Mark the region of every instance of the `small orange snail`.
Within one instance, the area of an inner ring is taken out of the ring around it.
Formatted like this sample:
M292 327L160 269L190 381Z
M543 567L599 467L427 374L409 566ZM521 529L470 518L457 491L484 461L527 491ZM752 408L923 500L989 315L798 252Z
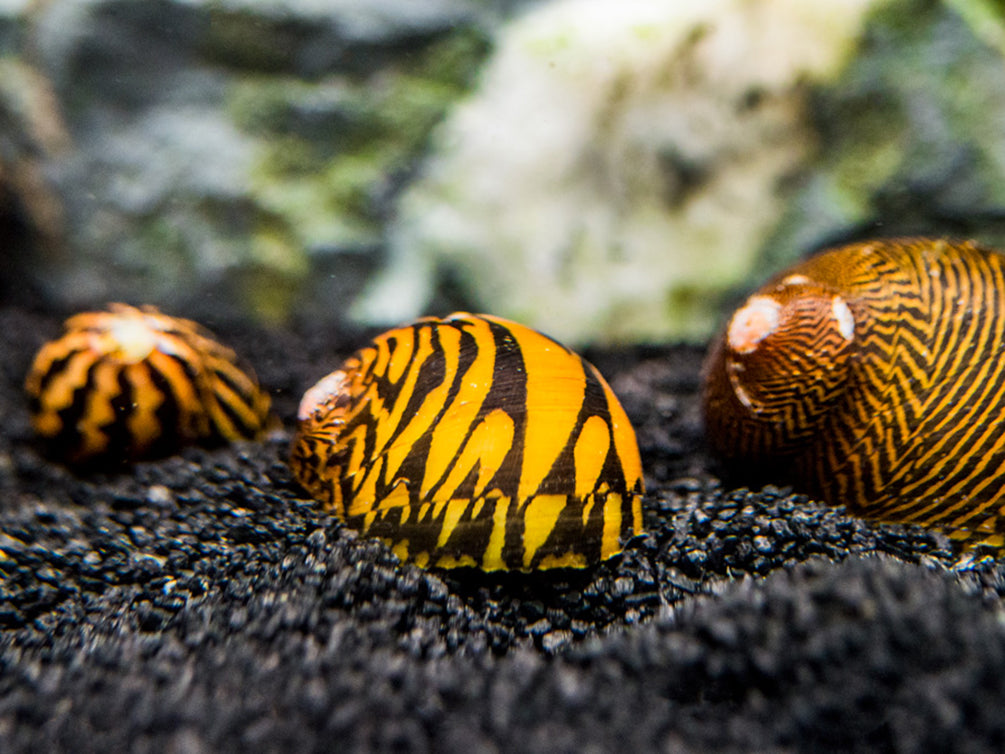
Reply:
M111 304L108 311L80 313L64 322L64 335L40 348L25 382L33 427L52 454L72 464L111 464L168 454L187 444L258 437L269 416L269 396L260 389L253 373L237 366L234 352L215 341L212 335L192 321L168 316L149 306L139 309L123 304Z
M425 318L380 335L306 392L299 408L300 425L291 451L291 466L300 484L348 525L388 542L399 557L430 567L474 566L486 570L524 570L586 566L619 553L625 537L641 531L642 471L634 430L613 392L594 367L557 342L529 328L493 316L456 313L443 319Z
M706 361L703 402L709 439L714 450L732 463L779 470L804 490L867 517L892 522L918 523L945 529L955 541L1001 546L1005 538L1005 256L971 242L958 243L918 238L861 243L823 252L781 274L749 298L734 315Z

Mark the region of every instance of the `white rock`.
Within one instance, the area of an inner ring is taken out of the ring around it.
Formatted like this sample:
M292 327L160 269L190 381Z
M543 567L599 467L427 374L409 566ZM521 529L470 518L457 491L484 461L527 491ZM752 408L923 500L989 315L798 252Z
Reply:
M401 322L421 313L439 267L454 266L466 291L482 309L514 318L573 344L589 341L647 341L707 335L715 325L715 295L749 275L755 254L783 211L787 179L813 151L814 136L806 117L807 83L832 77L851 51L869 0L624 0L563 0L537 8L506 27L474 97L456 109L440 131L423 177L404 194L391 235L391 257L385 273L356 305L355 316L370 322Z

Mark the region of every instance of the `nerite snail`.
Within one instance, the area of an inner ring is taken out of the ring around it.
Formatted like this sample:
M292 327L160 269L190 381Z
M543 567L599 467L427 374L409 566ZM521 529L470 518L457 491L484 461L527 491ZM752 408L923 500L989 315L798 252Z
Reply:
M190 443L256 438L261 434L269 415L269 396L260 389L253 372L238 365L234 352L217 342L209 332L190 320L167 316L150 306L139 309L123 304L111 304L108 311L78 313L64 323L64 335L40 348L25 382L33 427L52 454L72 464L108 464L164 455Z
M749 298L733 316L705 365L704 406L708 435L714 450L733 463L780 469L802 488L833 504L845 504L851 512L881 520L924 524L946 529L954 539L1002 545L1005 523L1005 256L971 242L952 243L924 238L862 243L824 252L786 271Z
M291 451L291 467L303 487L350 526L388 542L399 556L421 566L524 570L585 566L619 553L625 538L641 531L642 471L635 434L616 396L594 367L557 342L524 326L491 316L456 313L443 319L426 318L380 335L305 393L299 408L300 425Z

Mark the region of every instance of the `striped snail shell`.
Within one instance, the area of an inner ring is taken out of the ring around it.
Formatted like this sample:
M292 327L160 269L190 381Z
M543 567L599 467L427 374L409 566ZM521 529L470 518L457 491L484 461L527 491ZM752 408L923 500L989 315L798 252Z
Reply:
M868 242L826 251L786 271L750 297L734 314L706 361L703 402L709 440L714 450L734 465L776 469L805 490L860 515L890 522L912 522L945 529L954 540L1001 546L1005 495L1005 256L971 242L957 243L919 238Z
M269 415L269 396L259 388L254 373L238 366L234 352L217 342L210 333L192 321L164 315L151 305L140 309L123 304L109 304L109 310L77 314L65 321L63 336L44 345L37 354L25 382L33 427L51 454L72 464L108 464L166 455L186 444L256 438L261 434Z
M593 366L557 342L529 328L493 316L456 313L443 319L425 318L380 335L306 392L299 408L300 425L291 451L291 467L302 486L349 526L386 541L401 558L425 567L475 566L485 570L524 570L586 566L619 553L623 539L641 531L642 471L635 434L614 393Z

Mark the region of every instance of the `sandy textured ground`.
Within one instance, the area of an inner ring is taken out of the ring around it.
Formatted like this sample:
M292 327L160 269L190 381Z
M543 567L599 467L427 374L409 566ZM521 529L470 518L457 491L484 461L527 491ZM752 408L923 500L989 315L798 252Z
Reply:
M957 575L943 538L908 528L873 526L772 486L756 492L724 487L701 446L696 398L701 352L689 348L590 354L619 394L638 431L649 491L645 503L648 533L632 541L623 555L589 571L525 576L421 571L321 514L292 480L283 460L299 394L361 341L339 333L276 333L211 323L255 365L288 429L267 442L208 451L197 449L120 474L79 478L38 456L31 441L20 384L36 345L59 330L57 317L0 308L0 722L0 751L464 751L639 751L1002 750L1005 746L1005 570L992 564Z

